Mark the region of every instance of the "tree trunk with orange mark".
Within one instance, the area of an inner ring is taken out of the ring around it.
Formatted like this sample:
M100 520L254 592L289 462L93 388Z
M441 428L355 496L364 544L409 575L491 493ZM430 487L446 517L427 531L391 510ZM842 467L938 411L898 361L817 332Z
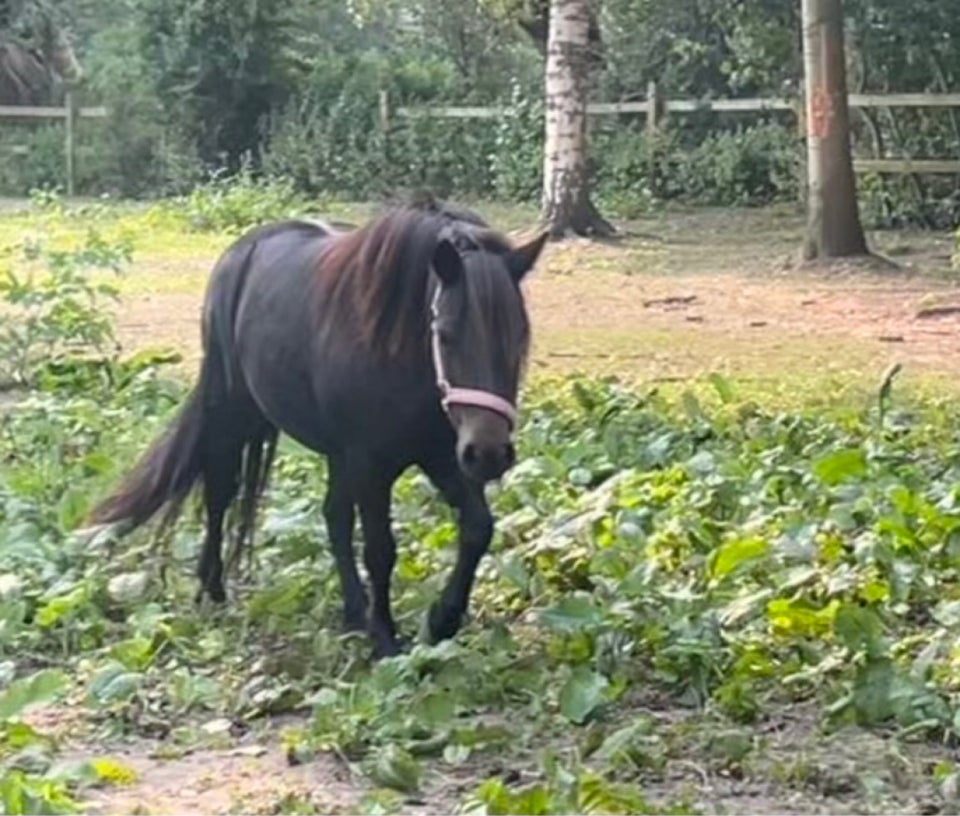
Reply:
M868 251L859 215L851 153L844 43L842 0L802 0L804 66L806 96L808 178L808 221L803 253L806 260L867 255Z

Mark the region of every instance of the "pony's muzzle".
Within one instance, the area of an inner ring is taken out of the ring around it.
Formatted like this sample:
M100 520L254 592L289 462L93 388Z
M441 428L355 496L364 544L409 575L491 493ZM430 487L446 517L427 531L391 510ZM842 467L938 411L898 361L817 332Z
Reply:
M473 443L467 443L462 446L460 453L460 465L464 472L471 478L481 482L487 482L497 480L508 470L512 467L516 459L513 443L509 442L501 445L481 447Z
M509 434L509 427L497 416L490 420L473 423L466 421L459 426L457 453L460 466L464 473L473 480L486 483L498 479L516 463L516 451Z

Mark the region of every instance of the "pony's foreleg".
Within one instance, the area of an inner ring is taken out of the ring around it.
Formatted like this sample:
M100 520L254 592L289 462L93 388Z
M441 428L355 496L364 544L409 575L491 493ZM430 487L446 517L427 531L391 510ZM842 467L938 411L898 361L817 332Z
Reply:
M428 617L428 632L433 643L451 637L458 631L469 604L469 599L479 562L489 548L493 533L494 521L481 485L467 480L460 470L455 458L451 456L448 460L423 467L425 472L450 505L458 511L459 541L457 560L440 598L431 606Z

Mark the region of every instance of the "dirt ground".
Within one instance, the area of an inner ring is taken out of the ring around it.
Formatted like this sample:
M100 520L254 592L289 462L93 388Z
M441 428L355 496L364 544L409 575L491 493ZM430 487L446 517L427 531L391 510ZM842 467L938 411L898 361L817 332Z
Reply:
M790 373L878 378L891 362L901 362L910 372L951 376L960 369L957 341L960 328L960 290L950 268L953 240L946 234L879 233L870 237L873 247L900 267L882 271L846 266L814 271L795 263L803 225L797 214L761 211L707 212L627 224L625 238L616 245L577 241L552 246L526 286L534 325L533 371L615 373L637 379L687 379L717 370L743 378L774 380ZM194 365L199 355L198 320L204 285L215 255L177 262L175 289L156 283L171 270L159 259L138 264L121 313L121 337L128 346L167 345L177 348Z
M686 379L714 371L775 382L792 376L878 379L890 363L949 382L960 370L960 291L949 270L953 244L949 235L891 233L871 235L872 246L901 267L880 272L848 267L811 271L795 264L803 223L794 211L727 211L668 216L626 225L627 235L616 245L574 241L552 247L527 286L535 333L534 372L588 371L613 372L637 379ZM148 743L96 747L118 757L139 773L135 784L96 792L90 800L91 813L202 813L357 812L366 790L362 778L334 756L322 756L305 765L289 765L274 727L254 737L165 759ZM884 800L889 808L916 813L926 809L921 788L910 790L911 776L928 759L911 755L898 764L898 747L879 734L825 743L800 713L772 725L764 761L778 764L784 784L757 784L694 762L676 762L667 776L671 794L687 789L702 808L715 812L863 812L865 803L849 793L858 786L849 777L864 752L874 751L892 798ZM128 348L160 345L178 348L192 368L199 356L199 319L204 283L216 256L179 259L147 258L137 262L125 294L120 317L122 339ZM406 802L402 812L450 812L466 789L454 775L429 781L424 800ZM809 774L811 779L798 786L790 774Z

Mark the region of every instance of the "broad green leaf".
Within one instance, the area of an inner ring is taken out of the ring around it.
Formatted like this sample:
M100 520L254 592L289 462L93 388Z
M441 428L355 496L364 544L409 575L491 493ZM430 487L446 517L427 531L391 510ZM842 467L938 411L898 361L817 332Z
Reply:
M113 662L103 669L92 679L89 694L93 702L99 706L107 706L130 698L138 690L142 677L139 673L127 671L121 663Z
M394 743L390 743L378 750L364 765L364 770L367 776L376 784L406 793L414 793L419 789L422 771L420 764L410 753Z
M852 702L856 713L858 722L864 725L877 725L889 719L894 714L894 703L892 695L896 669L891 660L872 661L858 671L854 683Z
M732 540L724 543L717 551L713 561L712 570L714 578L721 578L730 574L742 565L750 563L765 557L769 551L769 546L766 540L755 537Z
M828 454L817 459L813 465L813 470L819 479L829 486L834 486L852 480L863 478L867 473L867 463L865 453L861 447L842 449Z
M578 595L565 598L555 606L541 612L540 619L550 629L561 632L576 632L586 628L598 626L602 621L603 616L601 611L589 596Z
M37 611L36 620L41 627L49 628L54 626L75 610L86 604L88 600L87 589L83 586L79 586L70 592L52 599Z
M634 785L614 782L596 773L587 772L578 781L578 812L593 814L637 814L655 812L651 805L646 799L638 786Z
M716 391L722 403L727 404L733 401L734 397L734 390L732 385L726 377L718 372L713 372L707 378Z
M820 637L831 631L840 603L836 598L823 608L813 607L801 601L795 602L787 599L779 598L769 602L767 606L768 619L775 634L785 636Z
M591 714L604 700L604 694L609 684L607 678L585 666L577 666L564 685L560 693L559 703L561 714L570 721L576 724L583 724Z
M431 726L443 725L451 721L454 717L456 709L456 703L453 695L442 691L434 691L429 693L414 706L413 713L414 718Z
M46 669L28 677L13 682L0 696L0 721L6 721L20 716L28 706L50 702L60 696L70 683L66 674L60 670Z
M853 652L865 652L870 659L876 658L887 653L888 649L884 636L884 626L879 616L871 609L851 604L845 604L838 610L833 627L840 642Z

